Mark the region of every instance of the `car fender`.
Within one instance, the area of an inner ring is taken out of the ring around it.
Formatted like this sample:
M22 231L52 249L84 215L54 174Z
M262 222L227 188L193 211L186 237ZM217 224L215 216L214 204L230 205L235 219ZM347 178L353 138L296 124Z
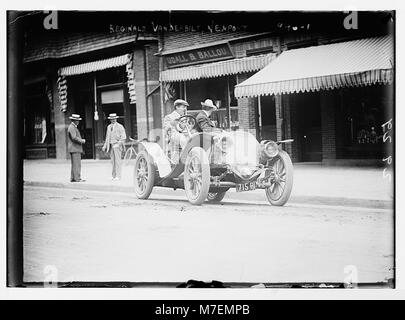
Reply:
M182 152L180 156L180 161L184 164L186 160L188 154L192 148L196 147L200 147L204 149L207 153L209 153L212 146L213 140L213 136L216 136L212 133L210 133L200 132L195 134L188 140L187 144Z
M168 175L171 171L171 167L169 159L167 157L158 143L145 141L140 142L140 143L143 147L153 159L155 165L157 166L159 174L160 177L164 177Z

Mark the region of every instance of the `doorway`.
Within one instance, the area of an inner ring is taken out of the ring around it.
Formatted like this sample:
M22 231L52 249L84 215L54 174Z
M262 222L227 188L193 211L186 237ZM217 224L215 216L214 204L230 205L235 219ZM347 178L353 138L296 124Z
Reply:
M129 105L129 97L128 92L126 89L126 75L124 67L120 67L96 72L93 85L96 89L96 101L98 116L98 121L96 121L95 146L97 159L105 159L109 157L107 153L103 152L102 149L106 136L106 130L111 121L108 118L109 114L116 113L118 117L117 121L124 126L127 136L130 136L132 132L131 123L131 111Z
M276 113L275 102L275 96L274 95L270 96L263 96L259 98L258 110L259 116L259 136L261 140L270 140L277 141Z
M298 131L298 135L300 143L300 149L301 161L306 162L318 162L322 161L322 142L321 117L320 96L318 92L314 93L307 93L297 94L295 97L295 103Z
M110 120L108 118L109 114L116 113L120 117L116 120L125 127L125 116L124 109L123 90L122 86L113 90L103 90L99 89L97 95L98 93L98 99L97 97L98 104L99 120L97 124L97 145L103 144L105 140L106 136L106 131L107 127L110 123Z
M94 129L93 113L92 111L94 107L94 95L91 84L92 84L92 78L88 75L81 75L72 77L71 82L71 90L72 98L70 102L73 111L81 116L82 120L79 124L79 130L82 136L86 141L86 142L83 146L84 155L82 157L85 159L94 159Z

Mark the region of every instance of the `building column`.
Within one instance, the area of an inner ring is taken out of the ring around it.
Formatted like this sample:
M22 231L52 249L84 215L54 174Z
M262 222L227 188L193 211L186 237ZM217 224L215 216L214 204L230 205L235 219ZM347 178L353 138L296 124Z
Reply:
M133 67L135 75L136 108L137 128L138 139L148 138L151 131L156 125L156 123L162 123L158 120L161 118L160 91L157 90L153 97L148 98L148 94L159 85L159 58L155 54L157 51L157 44L151 43L134 49ZM160 105L155 105L157 101Z
M55 141L56 155L56 159L64 160L65 159L69 159L69 155L67 147L67 129L69 124L68 113L68 109L65 113L60 110L60 105L59 94L57 84L57 76L55 72L51 79L53 86L53 106L54 111L55 131ZM68 101L69 99L69 82L68 84L67 92L68 94Z
M123 94L124 98L123 106L124 118L124 125L126 132L127 136L131 137L133 136L132 132L131 121L131 106L129 102L130 98L129 97L128 89L125 85Z
M249 132L257 138L258 123L257 113L258 97L248 98L238 98L238 108L239 128ZM249 74L242 74L237 76L237 82L238 84L244 81L249 78Z
M146 87L145 60L145 56L144 47L134 49L133 60L133 67L135 75L135 83L136 101L137 135L139 140L143 139L148 137L149 126L148 119L148 114L146 98Z
M291 122L290 101L288 95L283 95L277 94L275 97L276 120L276 124L277 140L291 139L292 135ZM292 157L293 148L291 144L284 144L284 150Z
M296 96L289 94L290 123L291 130L291 134L290 138L294 140L291 145L291 151L290 155L292 159L293 162L299 162L301 159L301 146L302 140L299 133L300 131L299 124L299 120L298 107L296 101Z
M153 129L161 128L162 122L160 87L159 89L160 84L159 77L160 76L159 69L159 63L160 59L156 54L158 51L158 42L154 43L151 43L145 46L147 57L147 74L148 76L147 83L149 98L149 102L148 104L152 114L154 115L151 121Z
M335 108L335 96L333 92L327 91L322 91L320 94L321 116L322 142L322 161L333 159L336 159L336 127L335 123L336 119Z
M276 119L276 126L277 140L282 140L283 138L282 131L283 121L284 121L282 109L282 99L281 95L277 94L275 97L275 101Z
M282 110L282 114L284 119L283 122L282 135L282 139L291 139L292 137L292 127L291 112L290 95L287 94L282 96L282 102L281 100ZM288 153L289 153L292 158L293 154L292 144L288 143L283 146L285 146L284 150Z
M7 171L3 173L6 177L7 191L7 221L3 220L7 226L7 286L23 286L24 263L23 236L23 202L21 197L23 189L23 148L19 146L23 139L23 130L22 119L24 107L23 90L23 58L24 28L20 12L16 11L7 11L7 50L8 56L7 67L7 110L6 115L7 127L3 128L3 132L7 129L7 138L8 149L5 153L7 160Z

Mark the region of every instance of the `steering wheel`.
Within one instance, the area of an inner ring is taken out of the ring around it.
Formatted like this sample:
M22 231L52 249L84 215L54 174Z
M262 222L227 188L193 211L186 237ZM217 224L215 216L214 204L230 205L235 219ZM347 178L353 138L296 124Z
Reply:
M188 133L190 136L192 130L197 128L197 124L196 120L193 116L189 115L184 115L179 118L177 123L176 128L180 133Z

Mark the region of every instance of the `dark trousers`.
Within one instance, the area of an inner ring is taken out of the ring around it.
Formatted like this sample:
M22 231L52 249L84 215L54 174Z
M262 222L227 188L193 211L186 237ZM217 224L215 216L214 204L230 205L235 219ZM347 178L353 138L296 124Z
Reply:
M71 176L70 181L80 181L81 177L80 175L81 171L81 153L77 152L73 152L75 153L70 153L71 157Z

